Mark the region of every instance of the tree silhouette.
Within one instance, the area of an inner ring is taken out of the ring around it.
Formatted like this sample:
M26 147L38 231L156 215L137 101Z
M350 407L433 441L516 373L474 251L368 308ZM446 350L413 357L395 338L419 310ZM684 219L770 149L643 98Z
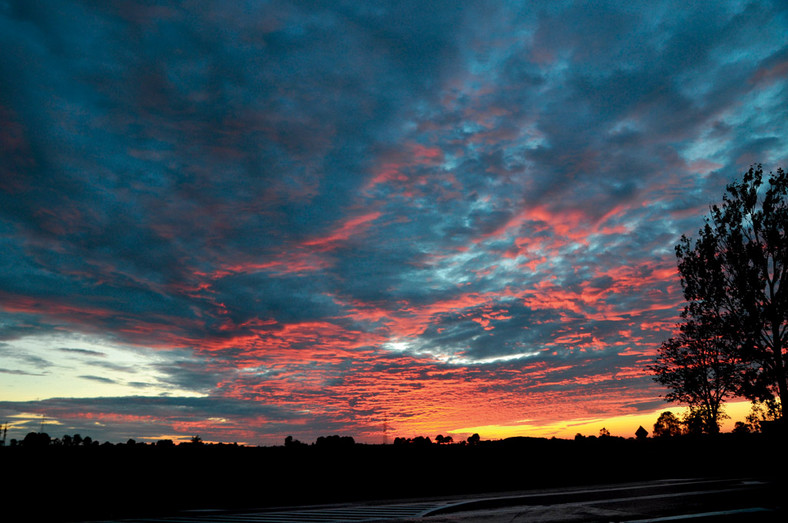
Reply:
M427 446L432 445L432 442L429 437L421 436L416 436L410 440L410 443L417 446Z
M774 399L770 399L762 402L757 401L752 403L750 413L745 417L749 427L752 432L761 432L761 424L772 422L780 418L782 414L782 409L778 400Z
M46 433L29 432L22 441L22 445L28 447L32 447L36 448L41 447L45 447L49 445L51 441L50 436Z
M291 448L302 447L307 445L298 440L293 438L290 434L285 438L284 443L285 447Z
M728 185L721 204L712 206L695 242L683 235L675 250L686 304L679 337L667 341L663 348L679 355L683 349L697 354L710 350L709 345L716 344L717 356L731 369L729 388L720 394L720 402L733 391L752 400L763 400L778 397L783 405L788 401L787 362L788 330L788 178L782 169L770 174L764 184L762 166L750 167L743 178ZM677 392L675 401L685 401L692 396L699 397L697 388L702 382L694 373L680 374L665 384ZM708 425L714 417L714 404L701 401L691 405ZM660 382L660 369L670 370L676 361L669 356L652 368ZM707 374L707 385L725 377L715 370Z
M681 421L670 411L665 411L661 413L653 427L653 433L654 437L662 437L679 436L682 432Z
M740 387L742 366L738 357L728 338L721 333L713 319L705 315L690 319L686 310L683 315L687 320L681 325L679 334L663 343L655 363L648 368L655 374L654 379L671 390L664 397L669 401L687 404L702 424L703 432L714 433L719 432L719 424L722 414L722 405L725 398L733 396Z
M747 434L751 432L751 430L750 426L746 423L740 421L736 421L738 422L735 422L734 428L732 432L736 434Z
M453 443L453 439L452 436L444 436L440 434L435 437L435 442L439 444L449 444Z
M716 427L716 432L719 432L719 426L709 426L708 418L708 414L703 412L702 408L689 408L682 421L685 428L686 433L690 435L697 435L714 432Z

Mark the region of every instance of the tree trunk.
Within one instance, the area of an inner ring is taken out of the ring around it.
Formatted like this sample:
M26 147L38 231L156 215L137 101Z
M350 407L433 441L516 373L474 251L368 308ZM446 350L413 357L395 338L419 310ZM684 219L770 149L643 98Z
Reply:
M780 420L785 424L785 412L788 407L788 385L786 382L786 372L784 359L782 355L782 349L779 345L775 345L775 359L776 377L781 407L781 411Z
M777 382L777 387L781 405L781 410L780 421L785 424L785 411L788 406L788 383L786 383L786 374L785 361L782 352L782 340L780 336L780 322L779 317L776 317L776 310L772 320L772 333L774 357L775 378Z

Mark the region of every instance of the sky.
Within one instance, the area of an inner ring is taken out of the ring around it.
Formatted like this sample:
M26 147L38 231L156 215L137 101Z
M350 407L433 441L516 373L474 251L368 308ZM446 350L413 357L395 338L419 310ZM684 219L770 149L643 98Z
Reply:
M783 1L657 2L278 1L0 0L0 364L0 419L15 439L42 428L52 436L77 433L103 441L186 439L280 445L288 434L308 443L322 435L342 434L371 444L419 435L541 436L594 434L607 423L614 435L633 436L635 429L671 406L645 369L679 320L683 299L673 250L682 234L694 235L728 184L757 162L767 171L788 166L788 7Z

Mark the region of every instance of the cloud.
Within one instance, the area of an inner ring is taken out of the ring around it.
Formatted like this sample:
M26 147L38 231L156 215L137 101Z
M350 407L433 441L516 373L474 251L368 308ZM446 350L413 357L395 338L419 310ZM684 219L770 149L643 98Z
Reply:
M69 354L73 354L78 356L95 357L106 357L106 354L102 352L93 350L77 348L72 348L62 347L57 350L59 350Z
M43 376L46 374L40 373L32 373L27 371L15 369L0 369L0 372L7 374L26 376Z
M53 366L53 362L34 354L29 354L6 343L0 343L0 353L4 359L12 360L35 369L38 370L44 370Z
M112 384L116 383L116 381L112 379L104 377L91 375L80 375L82 376L78 376L82 379L91 380L103 383Z

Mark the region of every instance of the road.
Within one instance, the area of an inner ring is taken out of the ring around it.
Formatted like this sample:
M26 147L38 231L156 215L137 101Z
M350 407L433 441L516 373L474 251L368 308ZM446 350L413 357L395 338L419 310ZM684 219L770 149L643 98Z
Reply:
M549 491L512 496L502 496L449 505L428 511L420 521L424 523L453 522L587 522L603 522L713 521L787 521L777 486L765 481L746 479L716 480L696 479L692 480L672 480L568 490Z
M689 521L693 523L704 521L787 521L781 489L770 482L755 479L739 478L735 479L679 479L568 489L557 489L486 496L472 496L384 503L327 505L316 507L230 511L190 511L175 517L115 520L104 523L281 523L307 522L333 523L344 522L409 522L432 523L465 522L508 523L531 522L648 522Z

